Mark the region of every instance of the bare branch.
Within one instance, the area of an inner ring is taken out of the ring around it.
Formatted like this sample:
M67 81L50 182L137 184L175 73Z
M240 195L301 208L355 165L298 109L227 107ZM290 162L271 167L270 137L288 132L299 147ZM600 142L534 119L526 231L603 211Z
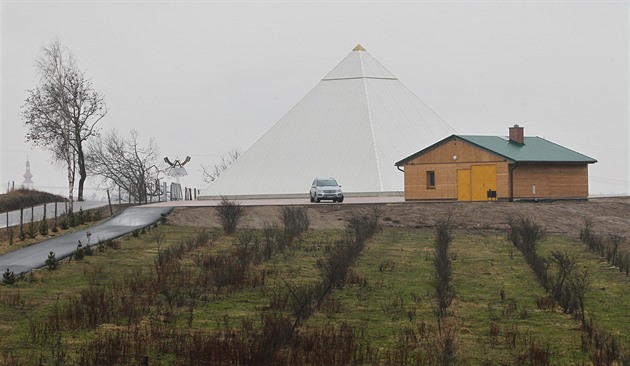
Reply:
M149 140L148 144L143 146L139 142L139 135L137 131L131 131L129 138L125 139L119 135L115 129L103 136L89 141L88 144L86 160L89 173L100 177L105 184L112 187L119 186L140 202L146 202L148 197L160 195L158 181L162 176L164 170L159 158L160 152L153 139Z
M210 183L217 179L219 175L220 175L242 155L241 151L237 147L228 151L227 154L221 154L221 162L212 166L205 165L201 165L202 178L205 183Z

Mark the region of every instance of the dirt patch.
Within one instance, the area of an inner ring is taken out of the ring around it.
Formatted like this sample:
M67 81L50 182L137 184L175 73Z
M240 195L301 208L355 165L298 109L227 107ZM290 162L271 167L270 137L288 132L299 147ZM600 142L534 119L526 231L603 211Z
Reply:
M600 198L587 201L515 202L442 202L438 203L414 202L387 204L305 204L311 223L311 229L340 229L344 227L347 219L354 214L370 213L379 210L382 226L408 228L433 226L437 220L445 218L450 214L457 228L472 230L482 229L487 230L506 230L508 217L519 215L529 217L546 226L549 233L560 234L577 237L586 220L591 220L597 232L617 233L630 238L630 196L620 198ZM176 208L169 216L169 222L174 225L200 227L221 227L214 207ZM261 228L267 223L279 223L282 206L244 206L245 214L240 227Z

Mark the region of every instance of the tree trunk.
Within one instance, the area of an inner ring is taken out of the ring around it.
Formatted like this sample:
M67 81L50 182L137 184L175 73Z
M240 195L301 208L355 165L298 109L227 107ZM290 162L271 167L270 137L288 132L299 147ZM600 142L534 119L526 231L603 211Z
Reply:
M77 138L77 159L79 167L79 171L80 177L78 187L78 201L84 201L83 195L84 187L84 183L86 179L87 175L85 164L85 158L80 139L79 135Z

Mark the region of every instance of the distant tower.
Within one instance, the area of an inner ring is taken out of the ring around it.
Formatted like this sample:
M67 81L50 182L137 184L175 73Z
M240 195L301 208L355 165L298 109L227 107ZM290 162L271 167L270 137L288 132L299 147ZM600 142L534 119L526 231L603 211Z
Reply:
M30 171L30 162L27 156L26 167L26 171L23 176L24 177L24 181L22 183L22 188L29 189L33 189L34 187L34 183L32 180L33 176L31 172Z

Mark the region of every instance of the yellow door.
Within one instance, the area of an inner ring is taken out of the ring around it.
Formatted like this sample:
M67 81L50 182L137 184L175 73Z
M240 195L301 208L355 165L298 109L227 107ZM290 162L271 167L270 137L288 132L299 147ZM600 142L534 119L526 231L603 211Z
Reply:
M471 170L463 169L457 171L458 200L463 201L471 201Z
M477 201L488 200L488 190L496 191L496 165L477 165L471 167L471 191L472 200Z

